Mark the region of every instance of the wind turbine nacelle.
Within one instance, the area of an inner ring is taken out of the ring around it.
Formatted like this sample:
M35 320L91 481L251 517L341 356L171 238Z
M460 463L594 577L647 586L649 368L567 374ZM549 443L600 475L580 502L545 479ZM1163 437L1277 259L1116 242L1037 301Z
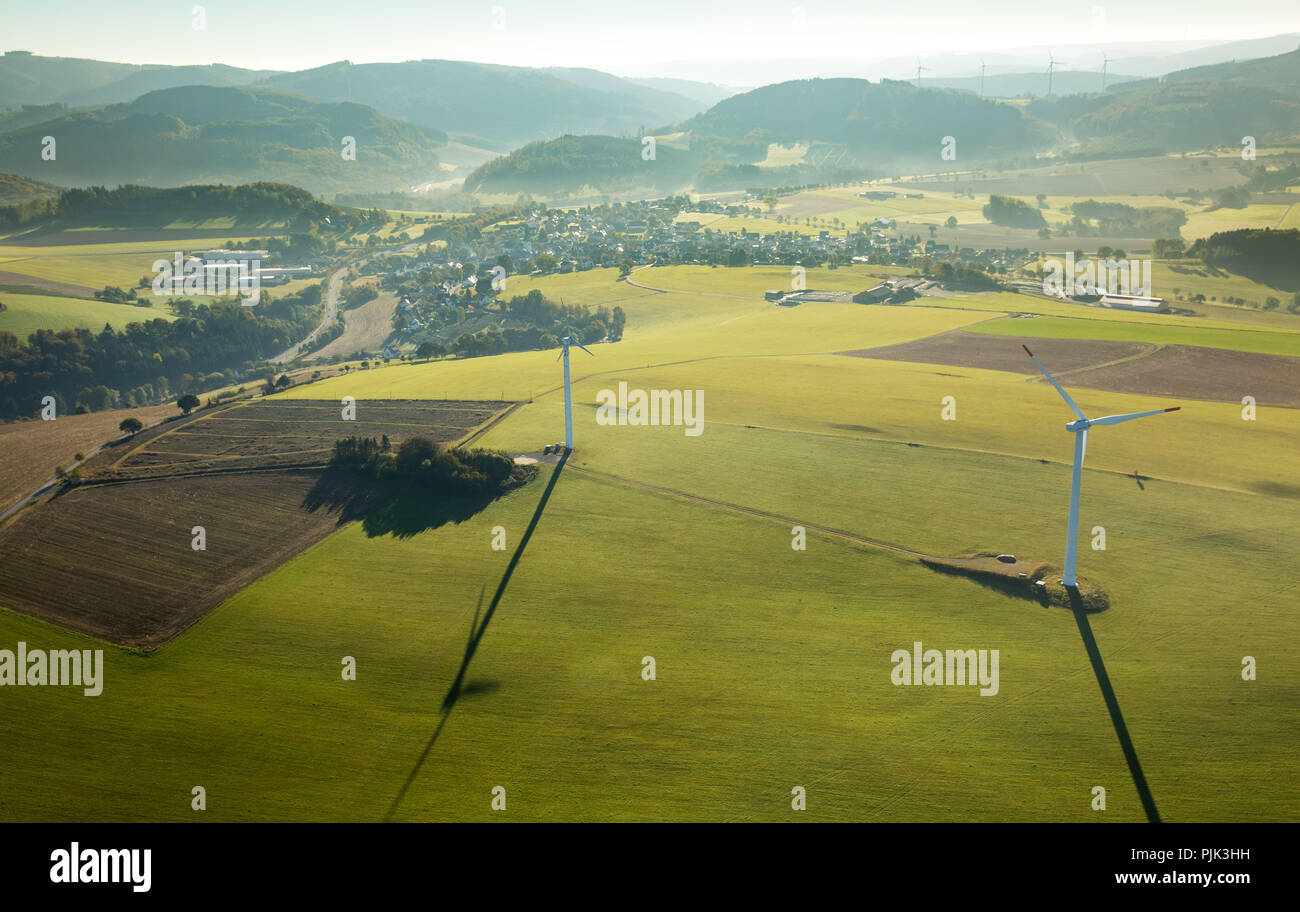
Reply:
M1090 426L1090 422L1086 419L1078 419L1067 424L1066 429L1072 432L1077 432L1081 430L1085 430Z

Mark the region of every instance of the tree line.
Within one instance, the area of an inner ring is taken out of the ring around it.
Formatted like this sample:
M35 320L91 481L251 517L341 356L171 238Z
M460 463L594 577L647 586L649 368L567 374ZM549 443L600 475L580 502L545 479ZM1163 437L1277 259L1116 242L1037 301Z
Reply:
M245 185L196 185L168 188L158 188L127 184L113 189L101 186L67 189L53 197L0 208L0 227L17 228L37 221L53 218L72 222L104 219L113 223L137 221L155 221L163 212L171 219L189 217L208 218L215 212L239 215L273 215L292 223L319 223L330 217L332 225L339 226L347 220L347 213L338 207L317 199L308 191L287 184L259 182Z
M119 331L106 324L98 334L88 329L37 330L23 341L6 331L0 331L0 418L7 420L37 415L44 397L53 396L60 415L72 411L93 411L163 402L175 395L208 390L237 379L234 369L244 372L289 346L313 326L321 298L320 287L313 285L294 295L272 300L264 292L263 304L251 308L230 301L195 305L190 301L177 302L178 319L134 322Z

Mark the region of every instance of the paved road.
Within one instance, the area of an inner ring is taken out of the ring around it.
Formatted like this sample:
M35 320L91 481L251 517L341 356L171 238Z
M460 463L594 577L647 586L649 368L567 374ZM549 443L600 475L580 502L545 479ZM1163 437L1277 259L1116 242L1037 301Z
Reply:
M39 496L45 493L58 484L60 478L56 476L45 482L36 489L0 513L0 523L2 523L19 510ZM131 435L125 435L97 447L84 454L85 458L79 461L75 461L69 466L68 471L77 468L106 447L116 444L128 438Z
M321 333L334 323L338 316L341 287L348 270L349 266L341 266L330 277L325 301L326 307L321 322L302 340L271 360L276 363L283 363L292 360Z
M331 274L325 299L326 311L317 327L301 341L270 360L274 363L283 363L292 360L320 334L334 323L339 314L339 300L342 284L350 268L355 265L358 270L377 255L394 252L392 248L385 248L377 253L368 255L354 263L346 262L341 265ZM395 252L408 253L418 250L418 243L410 242L397 248Z

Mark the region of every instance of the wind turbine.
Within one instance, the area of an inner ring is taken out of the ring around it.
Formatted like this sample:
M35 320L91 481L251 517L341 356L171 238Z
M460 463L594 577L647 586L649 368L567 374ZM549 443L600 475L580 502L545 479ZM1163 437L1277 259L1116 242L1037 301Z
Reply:
M1051 51L1049 50L1048 86L1047 95L1050 97L1052 93L1052 86L1054 70L1057 63L1054 58Z
M1021 345L1079 419L1066 424L1066 429L1075 433L1075 442L1066 553L1062 584L1067 587L1076 588L1076 560L1082 468L1087 446L1088 431L1090 427L1112 425L1131 420L1179 410L1180 407L1175 407L1090 419L1086 417L1067 393L1026 346Z
M565 415L566 447L570 452L573 448L573 430L570 367L570 346L575 345L592 356L592 353L587 349L575 338L571 331L559 341L563 350L556 360L563 359L564 393Z
M919 57L918 59L916 71L916 85L919 89L920 85L920 75L922 71L928 69L928 68L922 66Z
M981 98L984 97L984 88L985 70L986 68L984 59L980 57L981 62L980 89L979 94Z
M1103 51L1102 89L1103 93L1106 88L1107 65L1110 59Z

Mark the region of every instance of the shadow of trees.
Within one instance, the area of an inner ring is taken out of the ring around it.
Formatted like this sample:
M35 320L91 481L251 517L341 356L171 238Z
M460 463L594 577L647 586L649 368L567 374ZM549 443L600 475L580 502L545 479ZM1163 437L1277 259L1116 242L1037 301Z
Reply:
M304 499L303 506L312 513L323 510L332 515L337 513L339 526L359 519L368 538L389 535L402 539L448 524L464 522L483 510L494 500L494 496L465 497L440 494L418 485L402 481L375 481L346 468L326 468Z

